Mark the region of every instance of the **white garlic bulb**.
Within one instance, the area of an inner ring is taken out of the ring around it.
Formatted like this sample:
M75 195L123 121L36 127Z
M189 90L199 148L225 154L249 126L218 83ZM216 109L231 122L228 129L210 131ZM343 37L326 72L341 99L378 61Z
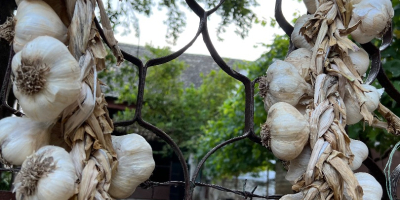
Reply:
M356 42L363 44L368 42L375 38L379 38L387 31L387 27L389 26L394 15L394 11L390 0L363 0L358 3L354 5L354 8L352 13L352 17L350 21L350 26L354 25L361 19L361 23L356 30L351 33L351 35Z
M317 3L316 1L318 0L303 0L303 1L306 6L308 13L312 14L316 12L317 8Z
M50 124L46 123L38 122L32 120L28 118L14 117L8 117L0 120L0 152L1 156L6 163L14 165L21 165L27 157L36 151L43 146L49 144L50 136Z
M360 185L363 189L363 194L364 192L363 199L364 200L374 200L381 199L383 195L383 193L382 186L376 180L373 176L367 173L359 172L360 173L355 173L355 177L356 177Z
M309 145L306 145L300 155L298 156L294 159L290 161L289 169L285 177L286 179L287 180L293 184L294 184L296 180L302 176L306 171L308 164L310 160L311 154L311 149Z
M297 69L291 64L284 61L278 60L268 67L266 78L261 79L260 86L260 94L264 97L264 101L266 110L267 112L271 106L278 102L284 102L288 103L292 105L297 105L302 97L312 96L312 90L311 85L306 82L300 75Z
M310 66L312 54L312 51L308 49L304 48L300 48L290 53L288 56L284 61L291 63L294 66L298 69L299 73L305 80L310 80L311 78L309 71L310 73Z
M360 105L359 105L355 94L351 94L347 89L345 96L344 101L346 108L346 122L349 126L350 125L354 124L360 121L363 117L360 112L361 110ZM383 92L382 89L377 90L374 86L365 84L361 85L366 89L372 91L370 92L366 92L364 93L367 101L366 100L365 104L367 107L369 112L371 112L375 111L378 107L380 98Z
M39 36L50 36L55 38L59 40L63 43L67 43L67 31L68 31L66 27L51 7L42 1L26 0L21 2L20 1L15 18L15 35L13 43L13 47L15 52L19 52L24 46L27 42L31 41Z
M368 152L368 147L362 141L351 139L350 146L350 148L352 152L354 155L354 159L352 163L350 164L350 168L354 171L358 169L362 164L362 163L368 156L369 150Z
M354 66L354 67L359 74L360 76L364 76L367 71L369 67L370 62L368 53L363 49L361 48L357 51L349 51L349 56Z
M298 18L294 26L294 29L291 35L291 39L295 47L300 48L312 49L313 47L314 46L307 42L303 35L300 34L300 30L305 23L311 18L312 18L312 15L307 15L305 14Z
M361 172L359 172L354 174L359 184L362 187L363 191L363 200L377 200L382 199L383 193L383 191L382 187L376 179L371 175L367 173ZM352 200L351 199L347 193L347 190L344 190L344 199L348 200Z
M116 172L113 173L110 187L108 193L114 198L126 198L132 194L135 190L137 186L148 179L154 170L155 164L152 154L152 148L143 137L137 134L130 134L123 136L112 136L113 146L117 154L118 160L118 166Z
M15 77L14 82L13 90L25 114L32 119L39 121L51 121L57 118L60 113L69 105L73 102L77 100L81 88L80 77L80 70L77 62L69 52L66 46L59 41L49 36L40 36L25 45L22 51L18 52L14 57L12 61L12 70Z
M269 109L268 113L268 117L266 123L262 125L262 132L261 130L262 141L265 146L270 147L274 155L278 158L285 161L289 161L295 159L302 151L308 140L310 131L309 126L308 120L295 108L291 105L284 102L280 102L275 104Z
M76 193L75 192L77 178L71 157L69 155L63 148L54 146L44 146L35 153L27 158L22 165L21 169L14 182L14 188L13 192L16 192L16 199L19 200L67 200Z

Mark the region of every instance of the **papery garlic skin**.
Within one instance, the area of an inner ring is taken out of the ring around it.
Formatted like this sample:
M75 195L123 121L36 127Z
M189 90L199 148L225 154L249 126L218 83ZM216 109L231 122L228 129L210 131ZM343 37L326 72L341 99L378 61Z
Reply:
M394 15L394 11L390 0L363 0L353 6L354 8L352 13L352 17L350 21L350 26L356 24L361 19L361 23L356 30L351 33L351 35L356 42L363 44L368 42L375 38L381 37L387 30L387 28L390 24Z
M297 105L302 98L308 96L312 96L312 90L311 85L306 82L300 75L297 69L291 64L284 61L278 60L268 67L266 78L262 78L260 81L260 93L264 98L264 102L266 111L268 111L271 106L278 102L284 102L288 103L292 105Z
M295 181L299 179L306 171L311 155L311 149L309 145L306 145L300 155L298 156L294 159L290 161L289 169L285 177L286 179L287 180L293 184L295 183Z
M308 49L304 48L300 48L296 50L295 50L288 55L285 59L284 61L291 63L291 64L297 68L300 75L307 81L311 79L310 72L311 59L312 55L312 51Z
M364 142L358 140L350 139L351 140L350 144L350 148L353 154L354 154L354 158L351 164L350 163L350 168L354 171L358 169L362 164L362 163L368 156L368 152L369 154L368 148Z
M50 124L46 123L38 122L32 120L28 118L16 117L7 117L0 120L0 150L1 156L4 161L9 164L16 165L21 165L27 157L36 151L43 146L49 144L50 138Z
M22 51L17 53L12 60L12 70L15 77L13 88L14 95L16 96L24 112L28 117L38 121L50 121L55 120L66 107L77 100L81 88L80 77L80 71L78 63L69 52L66 46L56 39L48 36L41 36L26 44Z
M363 49L361 47L358 51L352 52L354 51L349 51L349 56L354 66L354 67L359 74L360 76L364 76L364 75L367 71L369 67L370 62L368 53Z
M312 18L312 15L307 15L305 14L298 18L294 26L294 29L291 35L291 39L296 48L302 48L311 49L314 47L309 43L307 42L303 35L300 34L300 30L305 23L311 18Z
M307 11L307 12L312 14L316 12L317 8L317 3L316 1L318 0L303 0L304 4L306 5Z
M44 146L35 153L27 158L22 165L21 169L14 182L14 188L13 192L16 192L16 199L19 200L67 200L75 194L76 182L78 178L75 173L75 169L72 163L72 160L68 153L63 148L54 146Z
M304 196L302 192L298 192L300 193L291 194L287 194L281 197L279 200L303 200L304 198Z
M152 148L143 137L137 134L130 134L123 136L112 136L113 146L117 154L118 161L118 165L117 170L113 173L110 187L108 193L114 198L126 198L130 196L135 190L137 186L148 179L154 170L155 164L152 154Z
M309 134L310 132L308 120L298 111L291 105L284 102L280 102L275 104L269 109L267 121L262 125L262 129L261 133L263 145L271 148L271 150L276 157L280 159L285 161L289 161L294 159L299 156L307 142L309 138Z
M367 173L361 172L359 172L354 174L360 186L362 187L363 191L363 200L378 200L382 199L383 194L383 190L382 187L376 179L371 175ZM345 189L344 194L344 199L347 200L351 200Z
M350 94L349 91L346 91L344 101L346 108L346 124L351 125L359 122L363 117L360 112L361 110L357 100L355 94ZM367 100L365 103L367 107L369 112L371 112L375 111L378 107L380 98L382 94L382 93L373 86L365 84L361 85L366 89L372 91L370 92L366 92L364 93Z
M13 43L13 47L15 52L19 52L25 45L27 43L40 36L50 36L55 38L59 40L63 43L66 43L68 38L67 33L68 30L61 20L51 7L42 1L32 0L25 0L21 2L20 1L15 18L15 35Z

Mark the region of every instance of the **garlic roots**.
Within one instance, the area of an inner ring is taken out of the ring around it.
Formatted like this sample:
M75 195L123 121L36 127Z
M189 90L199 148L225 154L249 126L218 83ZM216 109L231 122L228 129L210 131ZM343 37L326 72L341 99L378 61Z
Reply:
M27 157L36 151L43 146L49 144L50 136L50 132L51 124L39 122L34 121L28 118L14 117L8 117L0 120L0 153L4 163L15 165L21 165Z
M126 198L130 196L135 190L138 185L148 179L154 170L155 164L154 160L152 156L152 151L151 147L143 137L139 135L135 134L129 134L124 136L113 136L112 138L113 146L117 153L119 163L116 172L113 174L109 191L110 195L115 198Z
M67 43L67 29L66 27L52 8L43 1L37 0L25 0L20 2L17 11L15 18L15 35L13 43L13 47L15 52L19 52L25 45L27 43L40 36L49 36L53 37L57 39L63 43Z
M284 102L280 102L275 104L269 109L267 121L262 125L262 129L261 133L263 145L270 148L275 156L281 160L288 161L292 160L298 156L302 151L308 140L309 136L309 126L308 122L302 114L298 111L291 105Z
M77 62L68 51L67 47L59 41L49 36L41 36L26 44L22 51L17 53L14 57L12 63L12 70L15 77L14 82L13 91L26 115L32 119L39 121L50 121L55 120L66 107L77 100L81 87L80 80L80 70Z
M75 183L77 179L71 157L69 155L63 148L52 146L44 146L35 153L27 158L22 165L21 169L14 182L14 188L13 192L16 192L16 199L33 200L68 200L75 192Z

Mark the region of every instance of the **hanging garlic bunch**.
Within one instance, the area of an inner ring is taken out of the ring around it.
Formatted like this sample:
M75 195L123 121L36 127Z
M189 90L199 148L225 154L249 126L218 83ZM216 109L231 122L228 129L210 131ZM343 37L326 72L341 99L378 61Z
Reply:
M263 145L270 148L275 156L280 159L285 161L289 161L295 159L302 151L308 140L310 131L308 122L306 118L295 108L291 105L284 102L280 102L275 104L269 109L267 121L262 125L261 136Z
M307 21L312 18L312 15L309 15L305 14L298 18L294 26L294 29L291 35L291 39L295 47L300 48L312 49L313 48L313 44L308 43L304 37L304 36L300 34L300 30Z
M15 179L13 192L16 192L16 196L17 200L67 200L75 194L76 188L75 183L77 180L75 173L75 169L72 163L72 160L68 153L62 148L54 146L44 146L35 153L27 158L22 165L21 169Z
M22 51L17 53L14 57L12 63L12 70L15 77L14 82L13 91L26 115L31 118L38 121L51 121L57 118L64 109L73 102L77 100L80 91L81 85L79 80L80 76L80 70L77 62L70 54L66 46L56 39L48 36L40 36L25 45Z
M115 173L113 173L110 187L108 192L112 197L117 198L126 198L132 194L135 190L137 186L148 179L154 170L155 164L154 160L152 156L152 151L151 147L143 137L139 135L135 134L129 134L124 136L113 136L112 138L113 146L117 153L118 161L118 167Z
M344 102L346 106L346 111L347 119L346 123L349 125L355 124L356 123L363 119L363 115L361 113L361 109L357 99L355 98L359 98L357 96L351 88L347 88ZM383 89L381 89L377 90L374 86L364 84L361 86L368 90L370 90L370 92L365 92L364 94L366 102L365 103L369 112L371 112L375 111L378 107L380 98L383 93Z
M352 17L350 22L350 26L354 25L361 19L361 23L356 30L351 33L354 40L359 43L363 44L368 42L375 38L380 38L384 34L391 23L392 19L394 15L394 11L390 0L363 0L358 3L354 5L354 8L352 13Z
M306 82L300 75L297 69L291 64L285 61L277 60L268 68L266 77L263 77L260 81L260 95L264 98L264 102L266 111L273 105L278 102L284 102L288 103L293 106L298 104L301 99L310 95L311 97L312 91L311 85Z
M19 52L25 45L27 43L40 36L50 36L55 38L59 40L63 43L67 43L67 29L66 27L51 7L44 2L39 0L24 0L19 4L15 18L15 34L13 43L13 47L15 52Z
M368 152L369 154L368 147L363 142L358 140L350 139L351 140L350 145L351 152L354 154L354 159L352 163L350 164L350 168L354 171L358 169L361 166L363 161L368 157Z
M28 118L14 117L8 117L0 120L0 155L4 163L15 165L21 165L27 157L36 151L43 146L49 144L50 136L50 132L51 124L47 123L37 122L32 120Z
M368 53L363 49L361 48L357 51L349 51L349 56L354 66L354 67L359 74L360 76L364 76L367 71L369 67L370 62Z

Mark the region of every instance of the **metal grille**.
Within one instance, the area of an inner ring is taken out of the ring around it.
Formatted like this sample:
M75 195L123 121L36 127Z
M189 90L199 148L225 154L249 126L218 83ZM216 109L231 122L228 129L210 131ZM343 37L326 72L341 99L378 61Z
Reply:
M148 188L160 186L172 186L183 185L185 190L185 199L190 200L195 187L210 187L219 190L232 193L243 196L245 199L254 197L268 199L279 199L282 195L262 196L254 194L255 188L250 191L243 190L243 191L232 190L216 185L207 184L195 181L199 174L200 170L208 158L219 149L229 144L242 140L248 139L256 143L261 145L261 140L255 133L253 128L254 124L254 88L259 78L252 80L236 71L226 64L215 49L209 35L207 24L207 18L215 12L224 2L223 0L215 7L207 11L202 8L195 0L186 0L187 5L193 10L200 20L197 32L193 38L188 44L178 51L167 56L158 58L152 59L144 63L136 57L126 52L122 51L125 60L129 61L137 67L139 74L139 81L136 106L135 114L132 120L114 123L115 127L125 127L137 123L142 127L154 133L168 144L178 157L183 170L184 181L156 182L147 181L140 185L143 188ZM151 67L166 63L182 55L197 39L200 33L211 56L221 69L233 78L241 82L245 88L245 122L244 134L221 143L210 150L201 160L196 167L191 179L190 178L188 168L182 152L177 144L173 141L169 135L162 130L146 121L142 117L142 112L144 92L147 70ZM365 83L370 84L377 78L380 84L384 87L386 92L397 102L400 103L400 94L391 83L382 68L380 52L389 46L392 40L392 29L384 35L382 45L378 48L369 42L362 47L369 53L372 60L372 67ZM1 91L1 109L6 109L18 116L24 115L7 104L8 95L11 87L10 77L11 71L11 60L13 56L13 50L11 50L6 74ZM281 5L281 0L276 0L275 15L277 22L289 37L293 31L293 27L287 21L282 14ZM106 42L103 30L97 20L95 20L96 25L104 41ZM290 41L289 53L295 49L294 45ZM18 171L18 169L0 169L0 171ZM380 182L385 190L385 183ZM396 187L391 189L395 191Z

